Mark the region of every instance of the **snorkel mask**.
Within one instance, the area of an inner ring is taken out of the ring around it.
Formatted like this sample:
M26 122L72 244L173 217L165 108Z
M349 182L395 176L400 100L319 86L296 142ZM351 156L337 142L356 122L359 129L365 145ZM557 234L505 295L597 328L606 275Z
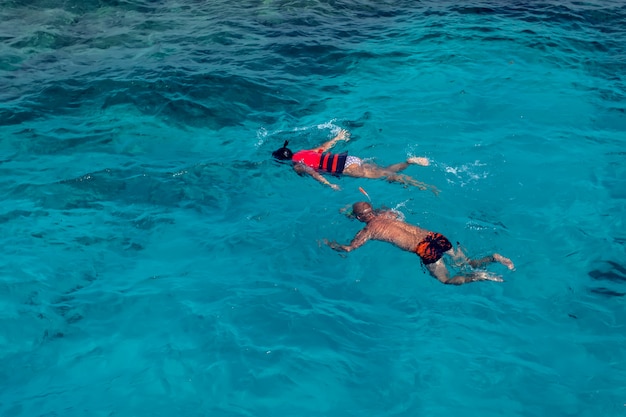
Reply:
M291 150L287 148L288 143L287 139L283 145L283 147L273 152L272 155L275 158L282 161L287 160L291 160L293 153Z

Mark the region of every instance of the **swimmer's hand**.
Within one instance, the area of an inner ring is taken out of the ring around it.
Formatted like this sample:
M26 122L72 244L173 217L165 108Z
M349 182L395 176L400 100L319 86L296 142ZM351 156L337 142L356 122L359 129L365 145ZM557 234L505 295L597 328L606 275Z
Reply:
M335 139L338 141L342 140L346 142L350 140L350 132L344 129L341 129L337 135Z
M356 217L353 212L351 203L347 205L339 210L339 214L340 213L351 219L355 219Z
M329 187L336 191L340 191L341 189L339 185L335 184L329 183Z
M345 251L344 246L340 244L335 241L330 241L326 239L324 239L323 242L331 248L331 249L342 252Z

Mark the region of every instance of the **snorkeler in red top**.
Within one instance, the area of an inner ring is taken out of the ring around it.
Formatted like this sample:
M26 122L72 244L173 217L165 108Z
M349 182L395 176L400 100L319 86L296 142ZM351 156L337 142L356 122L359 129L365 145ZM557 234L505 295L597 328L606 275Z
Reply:
M327 151L340 141L349 141L350 135L347 130L341 129L335 137L315 148L307 150L301 150L295 153L287 148L288 140L284 143L283 147L273 152L272 156L281 161L291 161L296 172L300 174L308 174L321 183L330 187L335 190L340 190L339 186L328 181L321 173L325 173L337 176L345 175L362 178L384 178L388 181L415 186L422 190L431 189L435 194L439 192L437 188L416 180L409 176L397 173L412 164L424 166L429 166L429 159L422 157L410 157L404 162L394 164L387 167L381 167L372 163L368 163L357 157L348 155L348 153L333 154Z

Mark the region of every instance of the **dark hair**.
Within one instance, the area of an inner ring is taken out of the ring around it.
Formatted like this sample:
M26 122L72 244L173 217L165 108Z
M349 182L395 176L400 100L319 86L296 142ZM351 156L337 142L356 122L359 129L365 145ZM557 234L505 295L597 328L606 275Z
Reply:
M283 147L273 152L272 155L275 158L279 160L289 160L293 157L293 152L289 149L287 147L288 143L287 139L283 145Z

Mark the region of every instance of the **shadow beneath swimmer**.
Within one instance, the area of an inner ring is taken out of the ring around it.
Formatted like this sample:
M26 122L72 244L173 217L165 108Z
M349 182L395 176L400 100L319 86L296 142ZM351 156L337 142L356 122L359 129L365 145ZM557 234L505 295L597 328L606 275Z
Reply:
M606 261L605 263L610 267L607 269L595 269L588 272L588 274L594 281L602 281L622 284L626 284L626 267L613 261ZM590 290L593 293L609 297L621 297L626 295L626 292L618 291L604 287L597 287Z

